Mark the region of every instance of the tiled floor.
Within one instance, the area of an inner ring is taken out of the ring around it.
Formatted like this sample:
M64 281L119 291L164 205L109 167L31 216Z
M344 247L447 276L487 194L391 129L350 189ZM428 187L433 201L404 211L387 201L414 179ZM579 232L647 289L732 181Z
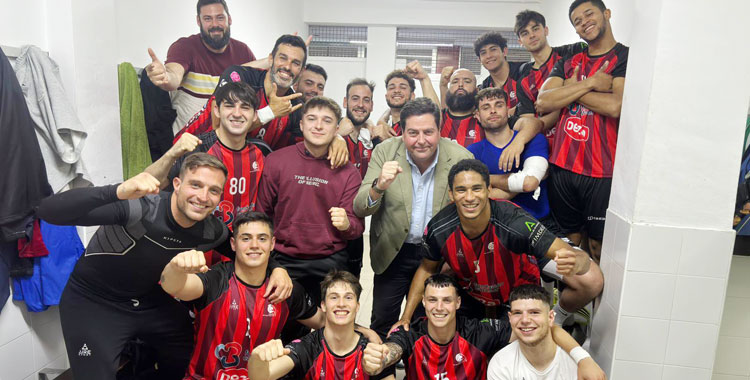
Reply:
M750 274L750 257L734 255L732 260L718 344L714 366L713 380L750 380Z

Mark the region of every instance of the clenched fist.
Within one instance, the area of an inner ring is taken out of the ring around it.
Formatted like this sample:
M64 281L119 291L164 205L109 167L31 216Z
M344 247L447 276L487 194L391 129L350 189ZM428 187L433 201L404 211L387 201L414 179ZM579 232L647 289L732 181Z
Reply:
M329 209L330 216L333 226L340 231L345 231L349 229L350 225L349 219L345 209L337 207L333 207Z
M170 263L177 271L190 274L207 272L209 269L206 263L205 256L202 251L192 250L182 252L174 257L170 262Z
M377 183L375 187L379 190L383 191L387 190L396 178L403 170L400 166L397 161L389 161L384 163L379 177Z

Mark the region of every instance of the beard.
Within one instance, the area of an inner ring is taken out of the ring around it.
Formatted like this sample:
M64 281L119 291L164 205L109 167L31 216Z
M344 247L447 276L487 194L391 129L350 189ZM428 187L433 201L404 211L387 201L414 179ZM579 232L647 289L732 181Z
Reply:
M291 72L284 69L278 69L272 66L269 71L271 75L271 79L273 83L275 83L278 87L285 88L289 88L296 84L298 79L299 79L299 75L295 75ZM278 74L279 70L284 70L288 75L291 78L287 80L282 79Z
M475 106L475 98L478 92L475 88L473 92L461 95L457 95L454 93L449 92L446 97L446 105L450 111L461 112L467 112L472 110Z
M230 28L229 26L225 29L218 27L207 30L200 28L201 40L211 48L215 50L220 50L224 48L228 45L230 38ZM222 31L223 33L221 37L215 38L209 34L213 31Z
M389 98L386 98L386 102L388 106L389 107L393 109L399 109L403 107L410 99L410 96L405 96L403 102L399 104L394 103L393 104Z
M371 113L369 111L366 115L365 114L361 120L356 119L356 118L349 108L347 108L346 113L347 116L354 126L358 127L364 124L369 118Z

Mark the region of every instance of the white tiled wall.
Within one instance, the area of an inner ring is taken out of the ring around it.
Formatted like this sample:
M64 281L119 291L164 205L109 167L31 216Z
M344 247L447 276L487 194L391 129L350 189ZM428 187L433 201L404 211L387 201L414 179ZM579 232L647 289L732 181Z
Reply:
M743 303L739 297L727 297L727 307L734 308L733 317L725 317L725 325L729 319L736 336L718 338L724 307L724 291L729 273L734 232L648 225L629 222L613 212L608 211L601 266L605 277L605 289L593 323L591 348L594 356L612 379L693 379L710 380L712 369L728 375L745 375L744 380L750 379L750 279L746 279L746 284L737 278L728 281L746 289ZM730 358L720 358L725 350L741 350ZM714 361L718 340L719 345L715 368ZM727 336L726 327L720 331ZM746 267L750 271L750 260Z
M9 299L0 313L0 380L36 380L38 371L44 368L55 368L60 369L68 367L57 307L52 307L43 313L32 313L27 311L25 304L18 302L13 302Z
M730 271L725 302L723 306L724 311L719 332L719 336L713 371L713 380L750 380L750 275L750 256L733 256Z

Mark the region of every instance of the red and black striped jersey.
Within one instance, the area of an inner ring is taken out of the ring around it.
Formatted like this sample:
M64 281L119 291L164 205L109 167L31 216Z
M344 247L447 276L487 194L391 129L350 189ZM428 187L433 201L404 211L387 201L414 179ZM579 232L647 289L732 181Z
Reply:
M484 131L481 127L479 121L475 118L473 113L468 115L459 117L452 115L448 109L444 109L442 113L442 124L440 130L441 137L445 137L455 141L463 147L467 147L472 144L480 141L484 139Z
M293 341L286 346L291 350L289 356L294 363L294 367L288 376L293 379L316 380L355 380L370 379L362 367L363 352L368 342L366 338L358 333L359 340L355 348L350 352L342 356L337 355L332 352L325 340L324 328L315 331L299 339Z
M351 136L346 136L345 139L349 153L349 162L353 164L359 171L363 179L365 176L371 156L373 148L373 144L369 136L369 132L366 128L362 128L358 140L354 141Z
M301 118L301 108L293 113L280 118L276 118L249 133L249 137L263 139L274 151L293 144L302 140L302 135L298 125ZM259 102L258 109L265 108L269 103L264 86L264 81L268 71L244 66L233 65L227 68L221 76L217 88L227 83L242 81L248 84L257 91L257 95ZM185 132L189 132L194 135L211 131L211 113L214 97L212 96L202 110L191 118L189 122L175 135L174 143ZM302 100L298 98L291 101L293 105L301 104ZM292 95L294 91L290 88L284 96Z
M445 260L454 272L460 285L472 296L486 305L493 306L507 303L509 294L512 289L523 284L538 284L540 275L536 260L543 258L556 237L534 218L521 208L509 201L488 200L491 211L489 225L483 234L473 239L468 238L463 232L455 204L448 205L432 218L428 224L424 238L424 257L434 261Z
M531 114L536 114L534 105L538 97L539 90L548 77L557 62L562 59L566 59L572 56L583 52L587 45L583 42L571 44L557 47L553 47L549 57L539 68L534 68L535 61L528 62L522 65L519 71L517 87L518 104L517 108L516 115ZM545 134L551 147L556 128L549 129Z
M400 136L403 135L403 129L401 128L400 121L399 122L393 123L392 122L392 127L396 133L396 136Z
M424 317L412 324L411 328L407 331L400 327L391 332L386 343L394 343L401 347L404 360L406 364L406 378L416 380L486 380L486 371L489 358L495 353L507 345L510 339L512 330L508 320L487 320L469 319L457 315L456 324L456 333L453 339L447 344L440 344L434 341L428 334L428 321Z
M612 178L619 124L619 119L598 114L577 102L573 102L562 110L550 155L550 163L562 168L582 175L599 178ZM582 80L595 74L605 62L609 62L606 72L615 77L625 77L629 47L617 43L610 51L602 55L590 56L587 48L582 52L567 59L558 61L550 75L564 79L572 76L576 67L580 66L577 80Z
M315 315L317 309L301 285L294 283L292 294L286 301L273 305L267 299L262 297L266 290L268 279L258 288L245 284L236 276L233 262L223 262L213 266L209 272L198 274L204 286L203 296L192 302L196 309L195 330L195 346L185 379L248 379L247 363L253 348L272 339L278 339L287 319L307 319Z
M504 91L508 94L509 100L508 108L512 108L516 106L518 102L517 93L517 81L522 63L518 62L508 62L510 70L509 71L509 75L502 87ZM481 89L492 87L497 87L491 75L488 75L478 87Z
M215 131L211 131L197 136L202 142L193 152L205 152L218 158L227 168L228 174L221 200L213 214L223 221L231 230L233 221L236 215L243 211L250 211L255 209L260 180L264 167L264 158L262 152L254 144L249 143L241 150L234 150L221 143ZM189 154L177 160L170 171L169 177L170 183L173 178L179 175L179 170L184 160Z

